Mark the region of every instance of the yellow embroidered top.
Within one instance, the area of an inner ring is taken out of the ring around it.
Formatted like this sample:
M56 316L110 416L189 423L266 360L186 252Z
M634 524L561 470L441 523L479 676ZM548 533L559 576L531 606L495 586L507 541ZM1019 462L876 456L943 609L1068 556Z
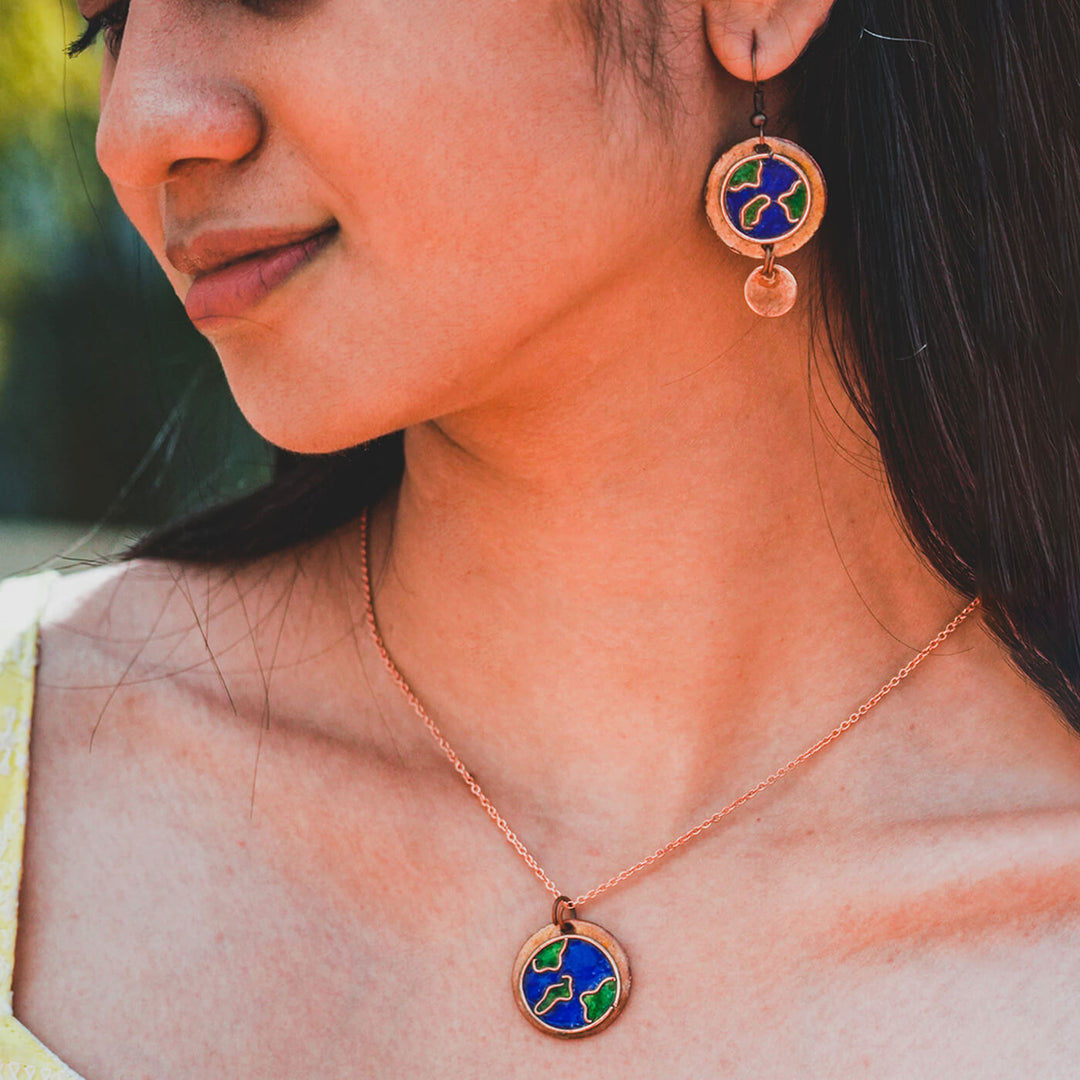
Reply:
M50 572L29 577L8 579L0 587L0 1080L81 1080L80 1076L43 1045L12 1013L12 987L17 921L17 911L25 829L30 727L36 670L38 621L49 589L56 575Z

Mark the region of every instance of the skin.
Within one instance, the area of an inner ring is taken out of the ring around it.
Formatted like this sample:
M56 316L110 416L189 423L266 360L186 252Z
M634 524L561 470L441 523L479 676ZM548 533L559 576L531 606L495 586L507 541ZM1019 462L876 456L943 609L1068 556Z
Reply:
M818 0L673 3L667 55L677 107L668 113L616 68L597 86L594 55L570 3L320 1L266 15L229 3L134 0L119 57L105 59L98 154L122 204L183 298L190 284L165 251L204 228L340 224L334 244L245 317L204 324L244 413L268 439L302 451L326 451L407 426L407 479L373 515L371 545L378 617L392 656L501 811L565 890L582 892L684 830L816 741L869 696L964 605L922 562L897 525L872 446L824 362L806 370L814 335L805 307L767 323L745 309L741 284L752 264L716 242L699 199L715 154L747 134L749 39L756 32L770 110L781 103L783 75L828 11ZM1014 672L976 617L838 743L679 854L583 910L618 935L635 964L632 1003L605 1035L574 1044L545 1039L518 1017L506 983L517 946L548 918L548 896L472 801L388 676L364 631L356 525L302 548L235 571L143 563L73 576L55 592L44 625L15 981L15 1015L86 1078L201 1076L542 1076L553 1070L643 1076L1070 1076L1080 1028L1070 1004L1080 953L1080 749L1039 693ZM783 262L808 282L819 258L814 244Z

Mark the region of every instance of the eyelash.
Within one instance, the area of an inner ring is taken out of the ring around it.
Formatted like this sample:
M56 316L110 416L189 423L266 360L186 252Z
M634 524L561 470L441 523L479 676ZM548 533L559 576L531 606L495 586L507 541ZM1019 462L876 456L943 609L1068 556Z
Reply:
M81 35L66 46L65 54L72 59L92 47L103 32L107 49L114 59L118 56L131 0L118 0L114 4L87 20L87 26ZM241 0L241 5L257 14L268 15L285 13L300 6L296 0Z
M104 31L104 41L109 52L114 58L119 54L124 28L128 15L130 0L118 0L118 2L87 20L87 26L81 36L69 43L65 50L67 57L73 58L90 48Z

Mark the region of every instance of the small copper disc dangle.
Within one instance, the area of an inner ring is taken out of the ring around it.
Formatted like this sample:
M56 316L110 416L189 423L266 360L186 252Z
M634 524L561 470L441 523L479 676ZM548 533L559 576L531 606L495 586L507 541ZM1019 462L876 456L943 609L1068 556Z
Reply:
M738 143L721 156L711 170L706 189L706 211L712 227L722 241L739 254L764 258L764 264L753 269L743 289L747 303L757 314L768 317L782 316L793 307L797 294L796 278L785 268L775 264L775 258L795 251L807 243L818 229L826 208L826 187L822 171L811 155L796 143L784 139L766 138L763 93L757 83L755 62L754 111L750 121L758 130L758 135Z
M602 927L576 918L576 913L566 896L555 900L552 922L534 933L520 949L513 968L513 990L518 1006L527 1019L540 1030L555 1037L576 1038L594 1034L606 1028L622 1010L628 998L631 980L629 963L625 953L615 938Z
M771 244L764 247L765 261L763 265L756 268L748 277L744 286L744 295L749 307L759 315L770 317L785 314L794 304L797 294L797 286L795 278L787 268L775 265L775 253Z

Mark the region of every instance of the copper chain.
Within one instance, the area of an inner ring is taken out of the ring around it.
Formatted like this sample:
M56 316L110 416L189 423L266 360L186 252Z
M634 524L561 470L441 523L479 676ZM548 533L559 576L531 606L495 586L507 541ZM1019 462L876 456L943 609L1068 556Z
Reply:
M737 809L824 749L857 723L951 635L980 604L977 596L941 630L928 644L852 714L825 736L727 805L669 843L585 893L570 901L570 908L576 908L596 898L695 839ZM379 631L375 616L368 560L368 521L366 512L361 516L360 530L362 577L366 607L366 618L373 642L389 673L414 711L427 728L454 769L459 774L490 818L552 896L558 898L564 895L498 811L434 722L391 658Z

